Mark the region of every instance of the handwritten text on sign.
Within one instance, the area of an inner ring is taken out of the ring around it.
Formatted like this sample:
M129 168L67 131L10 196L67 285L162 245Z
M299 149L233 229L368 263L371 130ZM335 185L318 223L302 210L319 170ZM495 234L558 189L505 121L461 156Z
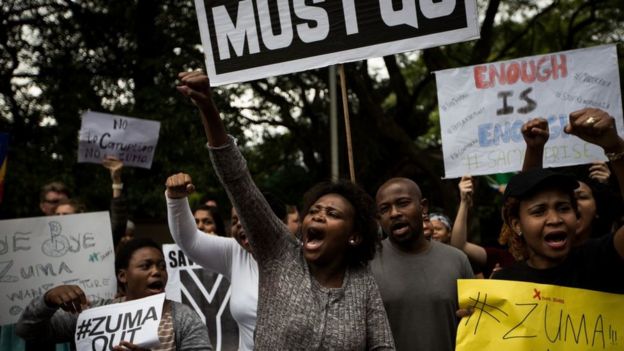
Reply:
M87 111L82 117L82 122L79 139L78 162L95 163L101 163L105 156L110 155L117 157L127 166L132 166L150 169L159 135L160 122Z
M25 306L34 298L42 295L51 288L58 285L71 284L80 286L90 299L105 298L112 298L116 290L116 280L114 270L114 255L109 215L107 211L91 213L61 216L28 218L0 221L0 325L16 323Z
M111 350L123 340L145 348L159 346L158 329L162 316L163 304L165 300L165 294L163 293L122 303L111 304L88 309L79 315L76 326L75 337L76 346L78 351L100 351Z
M387 0L362 1L348 0L339 1L269 0L217 0L211 1L195 0L201 37L212 86L251 80L347 62L474 39L478 37L478 24L475 0L403 0L399 1Z
M532 350L575 351L607 350L612 351L624 349L624 296L579 289L531 283L496 280L458 280L459 303L461 308L470 308L474 310L472 316L461 319L457 335L457 350L510 351Z
M549 121L550 137L545 149L544 165L550 167L589 163L598 160L606 160L602 149L563 132L571 112L588 107L604 109L615 118L620 135L624 135L616 46L602 46L593 48L569 51L436 72L443 153L446 178L459 177L465 174L480 175L520 170L526 146L520 130L523 123L535 117L543 117Z

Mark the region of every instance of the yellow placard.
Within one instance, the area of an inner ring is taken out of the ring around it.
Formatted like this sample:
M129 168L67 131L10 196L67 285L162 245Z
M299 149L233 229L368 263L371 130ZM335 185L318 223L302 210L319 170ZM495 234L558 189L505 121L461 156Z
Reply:
M457 351L501 351L524 351L528 350L543 351L581 351L597 350L620 351L624 350L624 295L604 293L588 290L524 282L497 280L471 279L458 281L458 291L460 308L469 308L474 310L471 316L462 318L457 334Z

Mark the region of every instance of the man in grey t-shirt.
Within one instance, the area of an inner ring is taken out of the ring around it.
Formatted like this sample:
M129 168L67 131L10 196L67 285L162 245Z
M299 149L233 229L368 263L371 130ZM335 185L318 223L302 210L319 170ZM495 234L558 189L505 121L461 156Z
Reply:
M461 251L444 244L427 240L423 234L422 214L428 210L427 200L423 198L417 183L405 178L393 178L384 183L377 192L376 199L380 223L388 238L382 242L382 251L371 263L372 270L379 287L395 341L397 350L422 350L451 351L455 349L455 339L458 320L454 314L458 308L456 279L473 278L473 273L467 258Z

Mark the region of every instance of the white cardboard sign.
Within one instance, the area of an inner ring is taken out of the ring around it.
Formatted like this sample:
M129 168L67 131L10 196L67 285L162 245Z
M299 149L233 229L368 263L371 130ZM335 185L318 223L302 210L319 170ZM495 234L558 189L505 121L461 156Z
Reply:
M105 156L110 155L117 157L127 166L131 166L150 169L159 136L160 122L89 111L83 114L81 128L79 136L78 163L101 163Z
M15 219L0 221L0 325L15 324L25 307L35 298L41 296L48 290L58 285L71 284L80 286L89 299L113 298L117 285L114 269L114 253L110 221L108 212L94 212L82 214Z
M517 171L521 169L526 146L520 130L523 123L535 117L544 117L549 121L550 137L545 149L544 167L553 167L583 164L606 159L601 148L564 133L563 128L567 123L571 112L588 107L599 108L606 111L615 118L619 134L624 135L617 52L615 45L609 45L527 57L436 72L437 89L445 173L448 178L460 177L466 174L479 175Z

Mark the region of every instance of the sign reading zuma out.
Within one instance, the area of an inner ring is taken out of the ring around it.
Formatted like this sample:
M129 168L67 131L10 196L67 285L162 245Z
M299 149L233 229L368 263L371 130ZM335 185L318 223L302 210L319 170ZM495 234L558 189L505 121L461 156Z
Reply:
M475 0L380 0L362 1L348 0L336 1L316 0L311 1L301 0L217 0L211 1L195 0L199 24L208 70L212 86L250 80L340 63L403 52L478 38L478 26Z

